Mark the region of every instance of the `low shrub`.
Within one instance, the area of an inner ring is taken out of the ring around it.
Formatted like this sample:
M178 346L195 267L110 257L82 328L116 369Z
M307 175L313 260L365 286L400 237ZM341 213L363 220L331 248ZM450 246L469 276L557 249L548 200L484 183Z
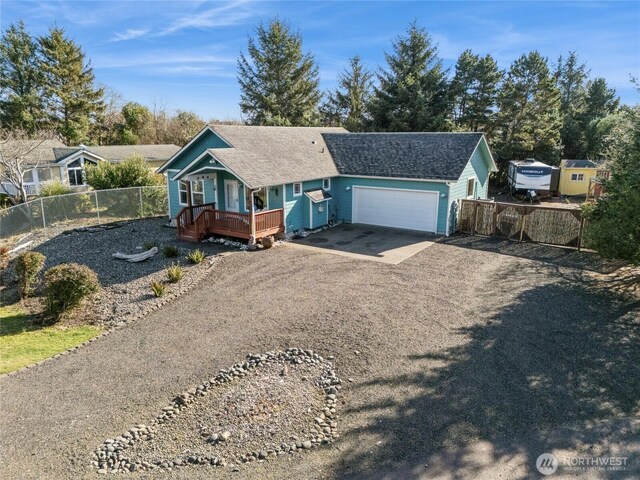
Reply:
M179 256L179 248L175 246L171 245L168 245L163 248L163 255L168 258L175 258Z
M187 261L192 264L199 264L204 260L205 256L204 252L198 249L191 251L186 257Z
M66 263L52 267L45 272L45 306L47 311L53 319L58 320L61 315L78 306L83 299L92 294L97 292L100 288L100 284L96 273L88 267L83 265L72 263Z
M153 295L157 298L158 298L162 297L165 293L166 289L166 285L164 283L157 281L153 281L151 284L151 288Z
M9 248L7 247L0 247L0 286L3 282L3 274L5 270L8 266L9 260Z
M170 283L176 283L182 279L184 275L183 271L179 264L172 263L167 269L167 278Z
M45 182L40 186L39 195L43 197L62 195L67 194L72 192L71 188L66 185L60 180L55 180L51 181Z
M155 247L159 247L159 245L158 241L154 241L149 241L144 243L143 246L143 250L146 251L147 251Z
M18 277L20 294L22 298L26 298L32 294L37 284L39 271L40 272L44 265L46 258L43 254L30 251L22 254L16 259L15 270Z

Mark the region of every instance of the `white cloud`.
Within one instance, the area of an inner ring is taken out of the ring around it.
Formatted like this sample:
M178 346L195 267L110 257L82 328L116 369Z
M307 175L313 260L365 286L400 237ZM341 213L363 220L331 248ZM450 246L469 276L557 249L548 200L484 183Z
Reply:
M235 64L236 58L222 56L213 54L194 54L178 52L168 52L164 51L142 55L124 56L95 58L93 64L96 69L124 68L140 66L163 65L191 65L214 64Z
M119 33L115 33L111 40L114 42L130 40L139 38L149 33L150 29L127 29L126 31Z
M182 30L192 28L205 29L237 25L243 23L250 18L259 15L254 5L250 7L248 0L235 0L218 6L197 12L191 12L180 17L172 24L160 33L160 35L167 35Z

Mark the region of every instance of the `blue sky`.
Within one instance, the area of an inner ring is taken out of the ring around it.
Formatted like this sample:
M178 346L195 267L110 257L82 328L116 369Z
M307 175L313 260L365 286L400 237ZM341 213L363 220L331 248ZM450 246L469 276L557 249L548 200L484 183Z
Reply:
M384 52L391 50L392 40L404 32L414 19L430 33L439 46L439 53L446 66L452 66L463 49L470 48L476 53L493 55L503 69L523 53L536 48L554 63L559 55L575 50L591 70L592 76L604 76L627 104L639 103L638 94L629 81L629 74L640 76L640 2L551 2L421 2L307 1L289 2L236 0L219 2L203 1L23 1L1 0L0 5L0 25L3 30L12 22L23 19L33 34L44 34L50 25L57 24L81 45L92 62L98 81L113 88L125 98L149 105L156 102L165 104L168 109L182 109L194 111L206 119L240 119L239 91L236 79L236 60L240 51L246 49L247 39L259 23L278 14L302 33L304 49L313 53L320 67L322 89L335 87L337 76L350 56L358 53L372 70L384 64Z

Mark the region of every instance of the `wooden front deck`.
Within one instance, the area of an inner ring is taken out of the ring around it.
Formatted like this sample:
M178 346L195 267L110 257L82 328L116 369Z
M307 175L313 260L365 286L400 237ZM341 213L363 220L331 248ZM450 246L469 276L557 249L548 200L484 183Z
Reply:
M250 214L215 209L215 203L211 203L183 208L176 218L177 233L178 239L196 242L208 235L219 235L249 240L251 236L251 229ZM254 214L255 224L255 236L256 240L279 233L284 232L284 209L275 209L258 212Z

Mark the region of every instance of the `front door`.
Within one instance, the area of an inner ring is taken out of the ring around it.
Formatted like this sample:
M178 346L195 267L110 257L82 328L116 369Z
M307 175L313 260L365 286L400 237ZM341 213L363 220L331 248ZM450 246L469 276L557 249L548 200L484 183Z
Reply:
M238 212L239 210L239 205L238 182L235 180L224 180L225 192L225 209L229 211Z

